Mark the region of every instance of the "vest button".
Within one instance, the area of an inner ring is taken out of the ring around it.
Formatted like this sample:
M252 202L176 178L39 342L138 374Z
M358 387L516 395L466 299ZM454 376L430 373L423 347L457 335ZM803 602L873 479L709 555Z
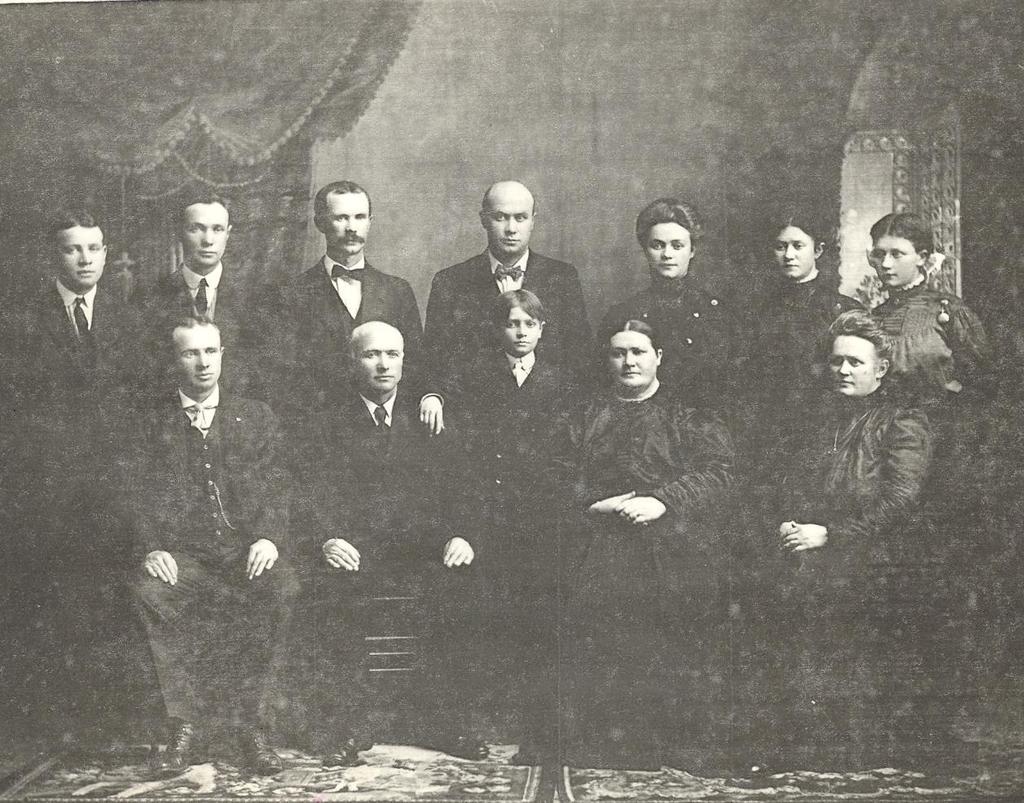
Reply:
M692 338L687 337L686 339L685 337L685 342L687 345L691 345L694 343L693 342Z
M216 529L215 531L215 535L220 536L222 533L223 532L219 529Z
M212 467L210 463L205 463L204 465L206 469L211 469Z

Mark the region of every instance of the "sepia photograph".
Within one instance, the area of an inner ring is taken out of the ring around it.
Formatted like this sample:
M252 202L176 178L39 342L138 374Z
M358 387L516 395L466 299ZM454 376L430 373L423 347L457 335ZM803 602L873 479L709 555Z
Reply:
M0 800L333 801L340 803L608 803L624 801L964 801L1024 799L1024 262L1024 6L1002 0L0 0L0 737Z

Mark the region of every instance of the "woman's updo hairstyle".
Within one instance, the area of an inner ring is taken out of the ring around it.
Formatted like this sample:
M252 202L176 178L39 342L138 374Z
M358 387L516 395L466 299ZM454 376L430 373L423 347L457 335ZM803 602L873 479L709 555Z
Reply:
M873 243L877 243L883 236L889 236L907 239L919 253L930 254L933 250L933 235L932 231L919 216L913 213L890 213L878 220L870 229L870 236Z
M609 340L616 334L623 332L634 332L645 335L650 341L655 351L662 348L653 327L645 321L636 319L630 319L625 321L612 332L609 335Z
M690 234L691 244L695 245L703 236L703 226L695 205L673 198L660 198L651 203L640 212L637 218L635 228L637 240L644 245L647 234L653 226L663 223L675 223L686 229Z
M828 343L832 344L839 336L847 336L856 337L872 343L879 358L889 360L892 356L894 345L892 338L887 334L879 320L866 310L851 310L838 315L828 328Z

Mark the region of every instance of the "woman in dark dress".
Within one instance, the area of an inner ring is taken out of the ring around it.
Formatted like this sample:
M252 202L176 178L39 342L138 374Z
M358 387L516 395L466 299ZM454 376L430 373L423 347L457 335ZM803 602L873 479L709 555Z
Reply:
M939 692L944 675L955 671L959 657L949 623L949 599L942 584L946 553L923 504L932 467L933 437L925 412L901 402L887 388L893 348L891 339L869 312L853 311L840 315L829 330L831 391L819 415L809 419L801 447L789 454L779 477L780 521L775 535L788 559L777 574L776 633L768 635L775 649L782 690L774 727L776 760L800 769L835 770L894 766L918 768L925 761L950 759L962 745L950 734L950 708Z
M931 503L949 549L950 574L943 579L960 598L961 637L972 640L991 617L985 609L1003 605L991 588L993 577L999 574L998 557L1005 552L1007 535L990 525L992 514L989 501L1003 474L997 459L1004 437L993 402L999 385L993 349L981 320L958 296L929 287L929 277L942 260L932 251L933 235L929 226L917 214L893 213L880 218L871 228L872 247L867 256L889 296L874 312L894 342L891 372L910 401L926 410L934 432L935 477ZM978 679L966 676L955 680L962 703Z
M787 209L773 217L765 231L770 245L772 276L757 304L752 362L767 381L758 384L763 388L768 405L778 410L801 406L819 390L826 367L825 342L829 325L840 313L861 307L856 300L838 292L833 272L824 268L823 259L833 239L828 226L805 210Z
M871 228L872 247L867 257L890 297L874 311L894 343L891 371L905 390L930 409L965 397L971 404L983 400L994 391L993 355L985 330L978 316L957 296L928 287L929 272L936 260L932 252L933 235L922 219L911 213L892 213L878 220Z
M612 306L603 320L597 342L604 345L622 321L633 319L647 322L659 333L665 354L659 374L665 386L695 407L720 409L727 400L735 378L733 337L735 330L731 316L721 298L706 291L690 275L691 262L695 258L704 230L694 205L674 198L662 198L653 202L640 212L636 222L636 235L648 263L650 286L623 302Z
M565 481L559 485L569 574L563 633L566 760L577 766L658 767L667 762L691 768L705 759L714 741L713 712L724 696L719 650L726 644L722 534L714 523L731 483L733 449L728 432L714 416L696 411L677 400L657 379L664 355L650 325L632 319L617 327L607 341L607 362L613 384L612 391L596 396L569 420L559 461Z

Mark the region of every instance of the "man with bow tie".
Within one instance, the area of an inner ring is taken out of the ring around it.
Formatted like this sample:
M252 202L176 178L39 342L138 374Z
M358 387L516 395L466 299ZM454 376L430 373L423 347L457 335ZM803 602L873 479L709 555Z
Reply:
M280 289L275 305L282 318L281 330L287 337L278 350L278 384L282 387L276 398L286 411L289 399L299 399L302 409L284 417L300 421L306 409L326 403L347 387L348 351L352 331L365 321L384 321L399 329L405 341L406 386L418 385L422 326L418 305L407 280L377 270L365 258L364 251L372 222L372 202L366 190L354 182L342 180L326 184L314 197L314 223L326 240L325 254L314 266Z
M219 328L208 318L195 315L172 324L171 335L178 388L145 417L138 429L128 479L138 566L131 587L148 637L167 714L166 730L153 741L167 743L166 751L152 755L158 770L177 771L201 759L198 727L207 702L227 703L226 718L238 728L243 759L253 772L272 775L283 767L270 745L264 722L274 666L297 587L293 571L281 553L288 530L289 484L278 460L278 421L266 404L236 396L220 385L222 349Z
M445 386L460 363L474 359L481 350L489 350L493 341L491 311L498 294L526 288L543 299L548 316L540 352L547 361L559 367L563 381L578 382L590 349L590 333L579 278L575 267L531 251L529 246L537 214L537 205L531 191L519 181L500 181L487 188L478 217L487 235L488 247L483 253L436 273L432 283L426 314L424 341L436 386Z

